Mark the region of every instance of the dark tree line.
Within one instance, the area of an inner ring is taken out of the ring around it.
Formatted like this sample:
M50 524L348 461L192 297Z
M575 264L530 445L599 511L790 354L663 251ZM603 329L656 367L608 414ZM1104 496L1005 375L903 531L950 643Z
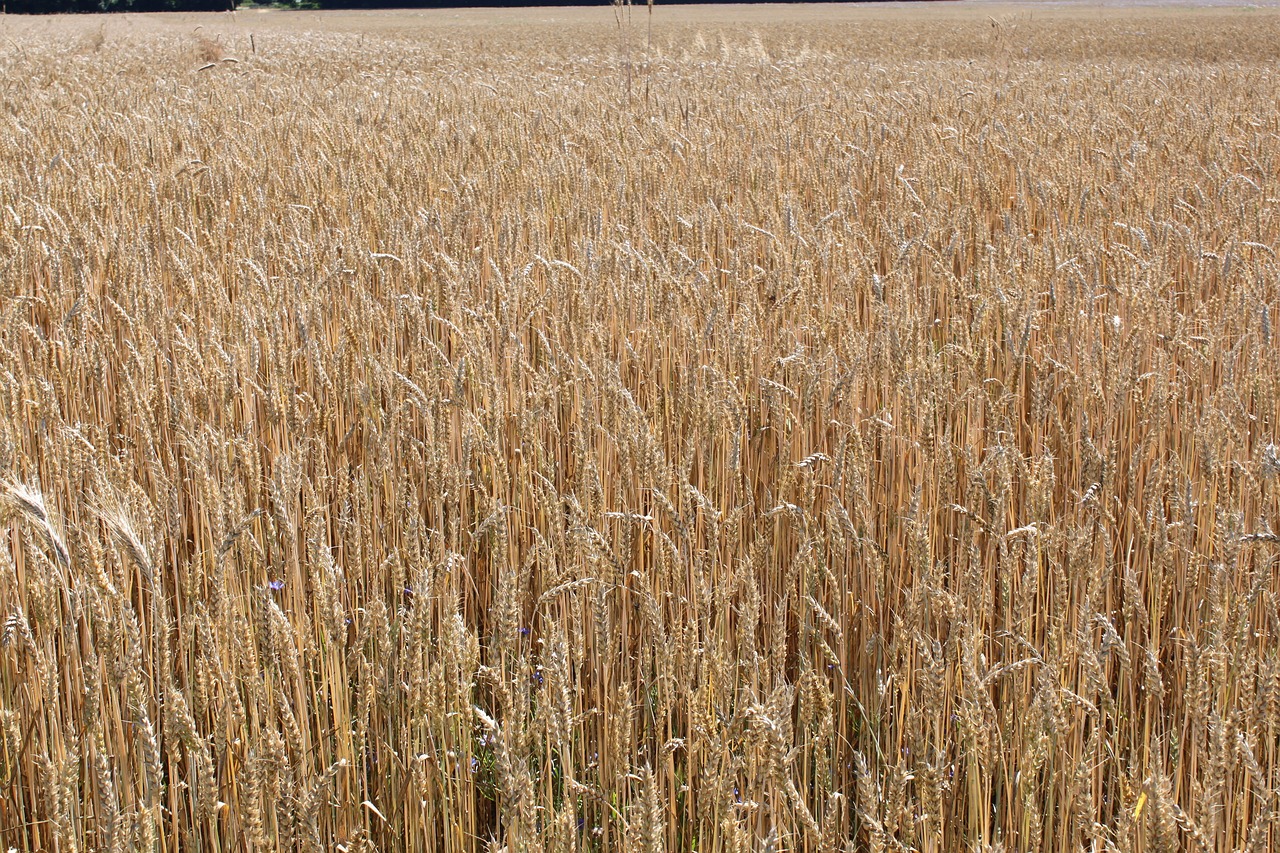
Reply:
M0 0L0 9L9 14L95 13L102 12L212 11L227 11L235 8L240 0Z

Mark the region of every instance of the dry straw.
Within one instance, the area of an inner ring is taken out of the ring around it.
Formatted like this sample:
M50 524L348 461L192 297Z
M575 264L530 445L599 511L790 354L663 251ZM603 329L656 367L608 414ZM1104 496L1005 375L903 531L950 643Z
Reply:
M1278 383L1271 322L1278 299L1276 14L1272 11L1045 10L988 17L962 8L735 11L649 9L644 65L632 62L630 18L600 8L514 24L497 13L360 18L261 16L0 22L20 49L5 54L0 182L0 848L22 850L1089 850L1268 849L1275 845L1280 706L1276 567Z

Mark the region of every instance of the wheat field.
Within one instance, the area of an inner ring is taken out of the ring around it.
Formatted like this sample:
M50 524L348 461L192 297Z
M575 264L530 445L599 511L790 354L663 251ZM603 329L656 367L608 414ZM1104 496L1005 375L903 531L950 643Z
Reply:
M1265 851L1280 843L1280 329L1280 68L1280 9L975 5L305 13L0 19L0 620L0 848L28 851L360 850L407 851Z

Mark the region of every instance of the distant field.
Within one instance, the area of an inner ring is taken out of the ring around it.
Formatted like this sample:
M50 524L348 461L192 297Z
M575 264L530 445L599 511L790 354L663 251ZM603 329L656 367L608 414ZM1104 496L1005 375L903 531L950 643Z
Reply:
M967 4L560 9L0 18L0 649L0 850L726 851L1267 850L1280 841L1280 357L1280 90L1280 9Z

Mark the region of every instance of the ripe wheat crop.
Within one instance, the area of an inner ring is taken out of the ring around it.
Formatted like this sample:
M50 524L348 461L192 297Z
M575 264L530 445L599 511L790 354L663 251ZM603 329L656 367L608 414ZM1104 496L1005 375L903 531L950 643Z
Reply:
M0 848L27 851L359 850L416 851L1270 850L1280 838L1280 328L1279 14L1274 10L978 7L598 10L0 19L0 423Z

